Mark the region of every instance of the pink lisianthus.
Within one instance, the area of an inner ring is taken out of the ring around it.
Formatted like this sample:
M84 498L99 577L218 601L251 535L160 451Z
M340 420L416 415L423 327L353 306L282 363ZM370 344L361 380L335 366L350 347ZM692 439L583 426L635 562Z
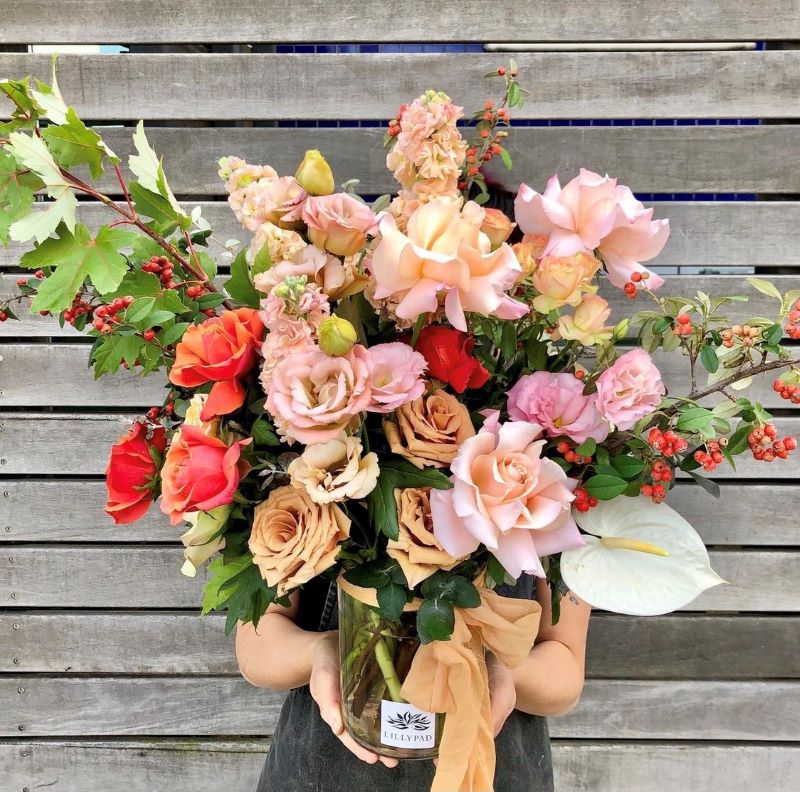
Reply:
M509 573L516 578L523 572L543 577L545 574L540 557L582 546L584 542L571 515L571 504L576 481L568 477L558 464L540 455L546 442L541 438L542 429L538 424L521 421L498 424L497 412L489 416L478 434L464 441L451 465L454 487L450 490L434 490L429 494L434 534L444 549L453 557L462 557L476 550L481 543L491 551Z
M637 348L626 353L617 359L615 363L597 378L597 407L604 417L620 430L629 430L641 418L654 411L660 403L666 391L659 370L653 363L649 353Z
M302 218L308 227L308 234L313 244L328 251L333 254L344 257L353 255L362 250L366 242L367 234L374 234L376 227L376 216L367 205L347 193L336 193L328 195L308 198L303 206Z
M371 412L386 413L393 411L403 404L414 401L425 391L425 381L421 378L426 368L425 358L405 343L394 342L375 345L368 350L373 365L371 402L368 408Z
M628 188L617 184L617 180L581 168L581 172L562 189L557 176L551 177L543 193L538 193L525 184L521 185L515 201L515 217L521 229L527 234L541 234L549 237L543 255L568 256L581 252L591 253L599 249L608 270L609 279L615 286L623 287L634 272L649 273L648 287L657 288L664 280L650 272L640 264L655 257L662 249L669 235L668 220L652 221L653 209L647 209L636 199Z
M510 298L504 291L513 287L521 268L510 246L504 243L492 252L489 239L480 230L485 211L471 201L461 209L457 203L436 199L419 207L409 219L406 234L399 231L393 217L387 213L380 222L381 241L375 249L370 265L377 284L374 297L381 299L396 295L400 298L396 308L397 317L413 321L421 314L437 311L442 294L446 316L455 328L466 331L465 311L506 319L518 319L529 311L527 306Z
M606 439L610 428L598 409L595 395L583 395L583 383L568 373L553 373L540 371L522 377L510 390L508 396L508 414L513 421L530 421L541 425L548 437L566 436L579 445L591 437L598 442Z
M338 437L357 415L369 406L371 399L372 363L368 349L356 344L346 356L328 356L317 347L291 355L280 361L271 373L266 408L275 419L279 433L290 441L295 440L308 445L325 442Z

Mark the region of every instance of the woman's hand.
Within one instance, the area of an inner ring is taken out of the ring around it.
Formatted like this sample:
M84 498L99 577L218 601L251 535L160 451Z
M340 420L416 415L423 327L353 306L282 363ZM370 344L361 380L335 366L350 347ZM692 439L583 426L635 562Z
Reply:
M344 728L340 687L340 674L338 644L338 632L321 633L316 647L309 685L311 694L319 707L321 716L345 747L361 760L369 764L374 764L379 761L387 767L395 767L398 763L397 759L379 755L366 749L357 743Z
M513 673L499 662L491 653L487 658L487 665L492 718L495 737L499 734L506 720L516 707L517 697Z

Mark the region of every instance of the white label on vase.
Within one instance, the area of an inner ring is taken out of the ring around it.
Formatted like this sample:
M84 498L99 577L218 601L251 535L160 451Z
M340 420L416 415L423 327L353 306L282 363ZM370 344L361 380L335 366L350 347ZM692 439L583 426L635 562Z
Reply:
M423 711L410 704L383 700L381 704L381 743L388 746L411 749L425 749L433 747L435 743L435 714Z

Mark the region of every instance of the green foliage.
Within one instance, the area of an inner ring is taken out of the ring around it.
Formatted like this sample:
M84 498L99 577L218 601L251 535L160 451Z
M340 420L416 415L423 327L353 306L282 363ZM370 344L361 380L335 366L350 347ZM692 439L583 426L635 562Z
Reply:
M261 295L254 287L250 269L246 259L246 250L241 250L231 262L231 275L225 284L225 291L240 304L254 308L258 308L260 303Z
M137 212L143 216L151 218L159 231L163 235L170 235L177 227L187 231L191 224L191 220L180 211L176 211L168 199L146 188L136 181L130 185L129 191Z
M455 622L454 606L448 601L440 599L427 599L422 602L417 615L417 632L421 643L426 644L436 640L448 640L452 634Z
M0 148L0 240L6 247L9 241L9 229L11 225L31 212L35 192L43 186L43 182L34 174L19 166L15 158L6 152L4 148Z
M103 162L106 155L106 150L99 134L92 129L87 128L72 108L67 108L65 123L44 128L41 133L46 142L51 153L61 167L68 168L82 164L87 164L94 179L99 178L104 171Z
M133 142L138 154L130 155L128 164L131 171L138 179L138 183L145 189L167 200L175 214L185 217L184 213L167 183L161 162L147 140L143 123L140 121L133 136Z
M584 483L584 487L589 495L596 497L599 500L610 500L620 495L626 490L628 483L625 479L606 473L601 473L591 477Z

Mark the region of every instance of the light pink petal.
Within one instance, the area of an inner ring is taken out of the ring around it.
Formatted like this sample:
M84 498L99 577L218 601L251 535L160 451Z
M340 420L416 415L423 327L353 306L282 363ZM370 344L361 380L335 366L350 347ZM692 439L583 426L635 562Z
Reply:
M525 421L510 421L500 425L496 453L503 454L514 451L522 451L543 435L543 427L536 423ZM538 456L545 441L540 441L534 455Z
M577 527L570 511L566 511L557 526L550 530L533 532L533 539L538 556L542 557L566 550L584 546L585 542Z
M398 305L396 311L398 317L412 321L422 314L435 311L438 307L438 300L437 296L438 284L425 278L415 284L405 295Z
M592 252L586 248L582 239L579 235L573 232L560 229L555 229L552 233L542 255L550 255L564 257L571 256L579 252Z
M430 494L430 503L434 534L444 549L455 558L460 558L473 552L478 548L479 542L465 527L453 508L453 493L449 490L432 490Z
M466 332L468 328L458 289L452 288L448 293L445 299L445 313L452 326L457 329ZM398 309L398 317L400 313Z
M515 529L501 536L499 540L497 549L492 552L512 577L518 578L523 571L541 577L545 576L543 568L537 555L532 532L522 529Z

